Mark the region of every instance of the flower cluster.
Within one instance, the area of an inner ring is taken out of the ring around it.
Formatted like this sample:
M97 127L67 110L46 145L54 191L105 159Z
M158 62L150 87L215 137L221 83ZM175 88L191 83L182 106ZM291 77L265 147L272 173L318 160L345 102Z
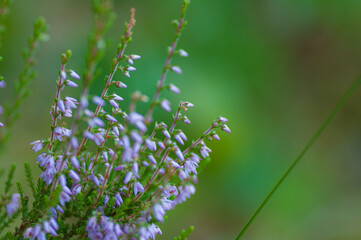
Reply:
M90 84L91 70L86 71L84 75L84 88L79 99L64 94L69 87L78 87L81 76L67 66L71 57L71 50L63 54L56 86L55 102L50 108L51 124L51 137L33 141L31 145L34 152L41 152L35 161L42 171L37 186L34 190L35 199L32 210L23 215L23 222L14 235L32 239L66 239L76 236L92 239L155 239L157 235L162 233L157 224L164 221L166 213L192 196L196 190L198 168L211 151L205 142L213 139L220 140L215 130L220 129L230 133L226 118L220 117L213 121L210 127L198 139L190 141L179 125L191 123L185 113L195 106L189 101L181 101L176 109L172 110L170 100L160 98L161 92L166 89L179 95L180 89L173 84L167 85L165 80L169 71L182 74L181 67L171 64L172 57L178 53L181 57L189 56L185 50L177 48L179 37L185 25L185 14L190 0L184 0L180 20L176 22L176 34L168 53L168 57L154 96L146 113L137 112L137 103L148 101L148 97L137 91L133 95L129 108L122 103L127 80L136 69L135 65L141 57L135 54L127 54L126 50L131 41L132 31L135 24L134 9L132 11L110 72L106 77L104 88L99 95L89 95L88 88ZM171 125L161 121L153 122L153 110L158 106L168 112L175 111ZM13 195L11 202L7 206L9 217L20 207L20 200L26 204L23 193Z

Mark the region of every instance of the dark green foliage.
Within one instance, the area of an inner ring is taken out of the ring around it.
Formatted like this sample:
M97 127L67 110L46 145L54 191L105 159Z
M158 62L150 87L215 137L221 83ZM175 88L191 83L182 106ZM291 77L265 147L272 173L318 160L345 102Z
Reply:
M29 216L28 215L29 207L28 209L29 198L28 196L24 196L24 194L22 186L20 182L18 180L17 184L17 188L20 195L21 203L21 210L23 219L25 219Z
M32 175L31 168L28 162L25 162L24 165L25 169L25 173L28 184L32 191L33 195L34 198L36 194L35 186L35 183L34 183Z

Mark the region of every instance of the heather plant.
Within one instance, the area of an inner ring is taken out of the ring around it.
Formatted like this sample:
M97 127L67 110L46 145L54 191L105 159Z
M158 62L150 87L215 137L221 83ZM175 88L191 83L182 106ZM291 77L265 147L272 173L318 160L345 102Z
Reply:
M221 116L213 121L208 129L197 139L189 141L185 133L184 126L191 123L186 114L194 106L191 102L182 100L175 108L171 108L171 102L161 96L165 89L179 95L180 89L172 83L166 83L168 72L182 74L181 68L171 62L176 56L187 57L188 53L178 47L180 36L186 25L185 16L190 0L183 0L180 19L173 21L176 31L173 41L168 50L167 60L152 98L145 113L138 112L137 105L141 102L147 102L149 98L138 91L133 94L129 107L122 103L131 74L137 67L137 61L141 56L128 52L127 47L131 43L136 22L135 17L135 9L131 9L129 21L125 24L125 28L108 74L104 76L104 87L100 95L91 95L89 90L93 81L103 77L99 75L98 63L103 57L107 47L105 35L114 21L114 14L111 0L93 0L94 23L92 32L89 36L85 70L82 76L70 67L72 51L69 50L62 54L55 92L54 102L50 109L51 126L49 136L41 139L34 139L30 146L39 156L25 165L25 174L32 196L25 195L22 184L17 182L17 193L11 194L15 165L9 170L0 204L0 231L3 235L2 239L153 239L159 234L163 234L158 224L165 221L167 212L185 201L195 193L196 189L198 167L208 161L211 150L205 143L213 139L220 140L215 130L231 131L226 124L228 120ZM6 104L1 123L0 145L4 147L14 122L20 117L21 105L30 92L31 82L36 75L33 69L35 54L40 42L47 40L47 25L43 17L34 22L34 34L29 40L29 45L23 52L25 67L16 84L14 98ZM153 113L156 106L174 114L172 124L168 126L163 120L153 119ZM67 90L82 85L81 96L68 96ZM33 176L31 167L34 163L43 171L39 177ZM182 232L176 239L186 239L193 230L193 226ZM4 232L17 219L21 219L13 231ZM8 9L10 1L2 1L2 9ZM1 27L7 11L2 10L0 20ZM5 88L5 80L1 78L0 87Z
M123 102L128 82L131 78L131 73L137 70L140 56L135 53L128 53L128 47L131 43L136 22L135 17L135 9L131 9L129 21L125 25L124 33L117 48L112 51L116 53L107 75L101 76L99 65L108 46L106 34L111 28L115 18L112 0L93 0L93 27L88 39L88 47L85 59L85 68L80 75L71 66L71 50L62 53L54 96L54 102L50 108L50 134L41 139L34 139L30 146L38 155L36 159L24 163L28 191L24 191L24 187L19 181L14 184L15 164L11 165L6 177L0 203L0 229L1 239L153 239L163 232L158 225L167 219L166 213L195 194L199 168L208 163L211 150L207 145L207 141L220 140L216 130L231 132L227 125L228 119L219 116L200 137L192 141L187 139L185 126L192 123L186 113L195 106L190 102L182 99L174 108L170 101L162 96L164 89L179 95L181 90L175 85L166 81L168 73L182 74L182 69L172 63L173 58L189 56L187 52L178 46L180 37L186 25L185 17L190 0L183 0L180 18L172 22L176 29L160 78L150 102L150 98L139 91L133 93L128 107ZM15 84L14 95L0 109L0 154L4 151L14 123L21 117L21 106L30 93L32 80L36 77L34 66L36 62L36 54L41 42L49 40L45 18L38 18L34 23L33 33L23 51L24 68ZM241 239L274 194L333 119L361 84L361 78L358 78L261 203L239 234L236 239ZM5 20L11 6L11 0L0 0L0 45L5 29ZM167 119L153 119L153 111L158 107L173 114L171 124L166 125ZM104 78L103 89L99 95L90 95L92 83ZM191 226L174 239L180 240L188 238L195 227ZM82 88L80 96L68 96L68 89L80 87ZM31 168L35 163L42 171L41 176L33 176ZM0 90L3 90L10 81L0 77ZM145 112L140 112L137 106L144 102L148 107ZM6 171L1 169L1 176ZM31 197L24 193L31 192Z

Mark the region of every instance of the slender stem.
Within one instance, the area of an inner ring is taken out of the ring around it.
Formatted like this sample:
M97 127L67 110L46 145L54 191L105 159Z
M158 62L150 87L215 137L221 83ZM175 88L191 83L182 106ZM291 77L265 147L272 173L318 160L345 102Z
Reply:
M316 141L337 114L347 102L361 84L361 77L360 77L354 81L354 82L332 111L330 114L319 128L314 134L308 142L301 152L289 167L276 184L268 194L244 227L239 234L236 239L237 240L241 239L241 238L246 232L253 222L270 199L287 177L292 171L302 158Z
M52 130L50 142L49 147L50 152L53 148L54 142L55 131L54 131L57 124L58 114L58 102L60 97L60 93L62 88L63 83L62 74L60 74L59 80L57 88L56 100L54 109L53 116ZM61 73L63 72L65 68L65 64L63 63L61 67Z
M101 97L103 100L111 84L113 78L119 66L120 60L123 58L126 47L129 40L132 34L131 29L132 31L132 28L135 24L135 19L134 17L135 9L131 9L131 14L130 23L129 23L125 38L124 45L123 45L121 50L118 55L116 61L113 71L111 73L108 78L105 86L102 93ZM87 141L87 138L84 137L78 149L77 154L78 155L80 154L83 148ZM94 112L94 117L98 116L99 113L101 109L101 105L99 104L96 109L95 114ZM90 125L86 131L90 131L92 128Z
M183 29L185 20L185 15L187 8L187 2L185 2L182 7L182 10L180 19L176 33L175 37L170 50L168 54L168 56L165 67L164 66L163 72L161 78L157 87L156 93L152 101L149 109L146 115L145 122L147 124L149 124L152 120L152 114L153 112L160 95L160 93L163 89L168 70L169 70L171 62L172 56L174 55L178 42L180 38L180 35Z

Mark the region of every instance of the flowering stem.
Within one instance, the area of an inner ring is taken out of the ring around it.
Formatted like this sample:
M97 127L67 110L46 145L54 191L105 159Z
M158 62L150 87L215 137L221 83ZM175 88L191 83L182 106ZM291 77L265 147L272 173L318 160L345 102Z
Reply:
M239 234L236 239L237 240L241 239L253 222L270 199L284 181L292 171L302 158L312 146L327 127L333 119L343 107L355 92L361 84L361 76L354 81L354 82L332 111L330 114L319 128L314 134L308 142L301 152L289 167L265 198Z
M114 68L108 78L105 86L102 93L101 97L103 100L111 84L113 78L119 66L120 60L123 58L124 54L127 44L131 37L132 33L131 31L133 26L135 25L135 20L134 13L135 15L135 10L133 7L131 10L131 15L130 22L128 26L126 34L124 43L117 57L116 62ZM87 138L84 137L78 149L77 154L78 155L80 154L83 148L87 141ZM101 109L101 104L99 104L96 109L95 114L94 112L94 117L98 116L99 113ZM92 128L90 125L86 131L90 131Z
M168 70L169 70L171 62L172 56L173 56L177 46L182 31L184 27L185 18L185 14L187 10L188 4L189 6L189 1L186 0L182 6L181 16L175 36L175 37L170 50L169 51L168 56L165 67L164 66L163 72L161 78L157 87L156 93L152 101L149 109L146 115L145 122L148 125L152 120L152 114L153 112L160 95L160 93L163 89Z
M63 79L62 74L60 74L60 75L57 88L57 92L55 101L55 105L53 115L52 131L51 136L49 147L50 152L51 151L53 147L54 144L55 128L57 126L58 110L58 102L60 97L60 93L62 88L63 83ZM65 68L65 61L64 59L67 57L63 56L63 61L61 68L61 73L63 72Z

